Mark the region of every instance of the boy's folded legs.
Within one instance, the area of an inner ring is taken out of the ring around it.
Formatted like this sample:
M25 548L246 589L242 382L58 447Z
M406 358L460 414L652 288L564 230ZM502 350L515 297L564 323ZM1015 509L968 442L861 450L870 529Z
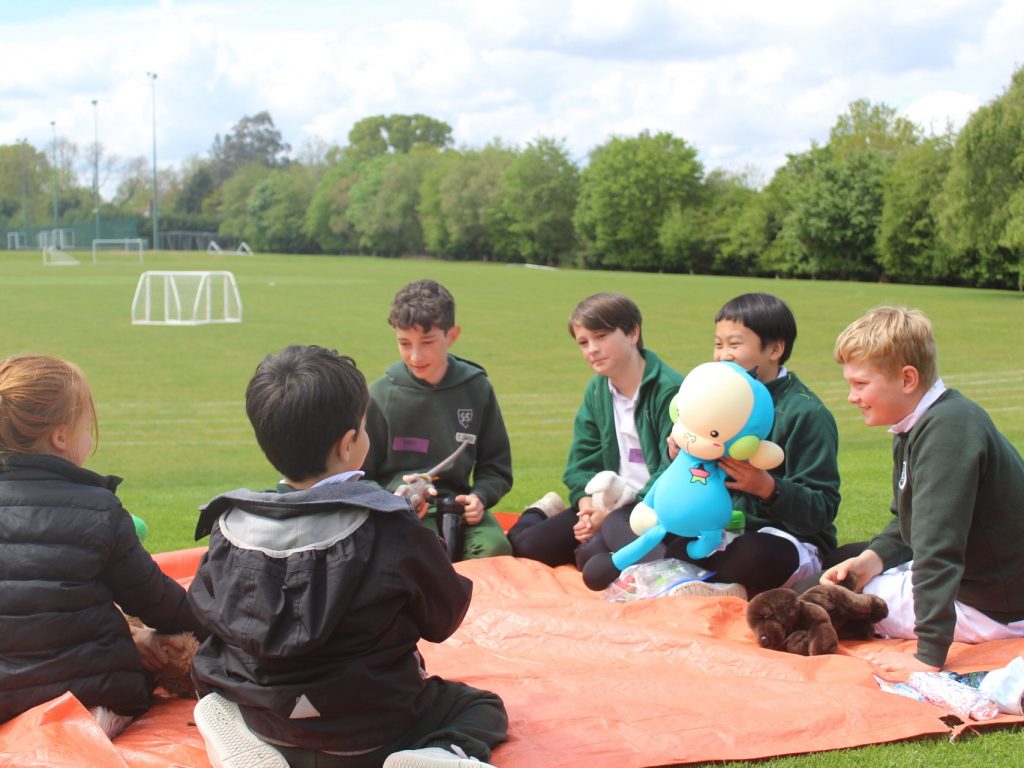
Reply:
M432 706L421 720L392 742L372 751L358 755L336 755L289 747L278 747L291 768L381 768L458 768L462 767L487 768L493 747L507 739L508 717L499 695L458 682L432 677L425 681L434 694Z

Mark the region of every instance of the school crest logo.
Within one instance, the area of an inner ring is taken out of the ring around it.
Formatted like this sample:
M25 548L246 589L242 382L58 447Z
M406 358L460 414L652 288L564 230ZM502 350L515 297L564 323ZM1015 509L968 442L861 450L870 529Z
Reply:
M465 429L472 423L473 417L473 409L457 409L457 420L461 427Z

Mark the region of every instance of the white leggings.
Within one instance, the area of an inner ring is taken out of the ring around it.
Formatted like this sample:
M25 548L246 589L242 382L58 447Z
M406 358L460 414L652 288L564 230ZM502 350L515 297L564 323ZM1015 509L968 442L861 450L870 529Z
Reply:
M916 640L915 627L916 622L912 586L912 561L885 571L872 579L865 586L862 592L877 595L885 600L889 609L888 617L875 625L875 631L885 637ZM954 603L957 618L953 641L974 644L988 641L1024 637L1024 620L1003 625L974 608L958 601Z

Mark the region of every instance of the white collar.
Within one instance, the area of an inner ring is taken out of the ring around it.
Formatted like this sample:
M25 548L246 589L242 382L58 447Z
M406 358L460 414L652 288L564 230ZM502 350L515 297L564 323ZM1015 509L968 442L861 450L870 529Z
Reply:
M888 431L894 434L903 434L910 431L925 412L947 389L941 378L937 378L935 382L918 403L913 412L888 429Z

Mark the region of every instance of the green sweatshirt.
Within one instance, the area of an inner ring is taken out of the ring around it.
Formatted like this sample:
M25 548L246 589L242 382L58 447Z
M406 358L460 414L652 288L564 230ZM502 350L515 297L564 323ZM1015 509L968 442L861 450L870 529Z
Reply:
M746 531L751 532L767 526L783 529L799 540L816 545L823 556L837 546L837 535L834 523L840 501L840 479L837 461L838 433L834 417L817 396L791 371L786 376L773 380L766 385L772 397L775 411L773 426L768 438L782 447L785 453L784 463L772 471L781 493L771 504L745 493L734 494L734 506L746 515Z
M928 665L943 666L956 624L954 600L970 605L1003 624L1024 619L1024 461L1014 446L999 432L984 409L954 390L946 390L922 415L907 433L893 435L893 499L891 510L896 517L868 546L881 558L885 569L913 560L912 579L918 649L917 658Z
M574 433L563 480L569 491L570 504L575 505L585 494L585 486L594 475L605 470L619 471L620 459L615 427L613 403L607 377L598 374L588 383L583 400L574 422ZM636 425L645 463L652 477L637 495L641 499L657 477L669 463L666 441L672 426L669 414L669 404L682 382L683 376L664 363L650 350L644 350L645 364L635 414Z
M511 452L509 440L495 394L483 368L449 354L448 369L440 383L433 385L412 376L402 361L391 364L384 376L369 385L371 400L367 415L367 430L371 445L363 468L366 478L393 492L403 481L401 475L425 471L439 463L457 449L463 436L473 441L451 468L441 472L435 485L440 495L476 493L487 509L496 505L512 486Z

